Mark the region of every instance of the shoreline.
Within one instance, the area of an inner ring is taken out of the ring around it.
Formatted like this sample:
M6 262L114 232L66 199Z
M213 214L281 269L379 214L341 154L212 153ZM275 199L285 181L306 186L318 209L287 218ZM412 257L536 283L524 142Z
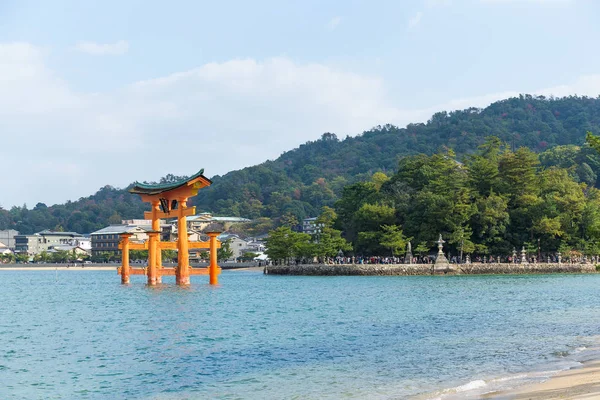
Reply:
M40 267L36 266L28 267L0 267L0 271L45 271L66 270L89 271L112 271L117 269L117 266L69 266L62 265L58 266L52 266Z
M63 264L62 265L52 266L4 266L0 265L0 271L54 271L58 270L63 271L63 270L78 271L116 271L121 265L109 265L105 266L97 265L87 265L67 266ZM247 267L241 267L237 268L227 267L222 268L223 270L230 271L240 271L263 272L264 267L251 266Z
M457 386L451 386L410 397L414 400L460 400L475 399L498 400L533 400L576 399L600 399L600 349L595 338L594 343L591 347L584 346L575 349L565 356L559 357L548 363L541 364L528 371L510 373L483 378L473 377L471 381L465 381Z
M438 275L494 275L572 273L578 273L593 274L598 273L595 264L583 263L530 263L526 264L498 263L470 263L468 264L446 264L438 266L434 264L307 264L285 265L271 265L267 267L267 274L272 275L336 276L415 276Z
M600 360L582 362L581 366L559 372L543 382L529 384L505 391L492 392L481 397L484 399L538 400L567 399L600 399Z

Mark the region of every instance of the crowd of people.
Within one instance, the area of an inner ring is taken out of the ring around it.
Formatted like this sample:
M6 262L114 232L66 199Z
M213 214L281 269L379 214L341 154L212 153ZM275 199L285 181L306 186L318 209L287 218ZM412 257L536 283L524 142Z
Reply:
M414 256L410 263L408 263L405 256L397 257L369 256L356 256L331 257L324 260L317 260L327 264L429 264L435 263L436 255L427 255L425 256ZM559 253L546 254L541 255L539 261L537 256L531 255L525 257L528 263L583 263L593 263L600 262L600 256L595 256L589 257L579 254L572 254L564 256ZM517 255L503 256L476 256L472 257L466 256L462 258L448 255L448 260L451 264L478 263L523 263L522 256Z

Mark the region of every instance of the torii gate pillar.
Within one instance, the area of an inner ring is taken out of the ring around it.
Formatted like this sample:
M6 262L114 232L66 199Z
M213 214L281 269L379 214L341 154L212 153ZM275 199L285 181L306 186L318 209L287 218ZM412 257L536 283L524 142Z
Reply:
M121 278L122 284L130 284L130 276L129 253L129 239L133 234L127 233L120 234L122 246L122 263Z
M208 282L212 285L218 285L218 275L220 274L221 270L217 263L217 237L219 234L219 232L206 232L210 239L210 254L209 275L210 277Z
M178 266L176 270L176 283L179 285L187 285L190 283L189 264L189 252L187 228L187 221L184 212L187 208L187 198L179 198L178 221Z

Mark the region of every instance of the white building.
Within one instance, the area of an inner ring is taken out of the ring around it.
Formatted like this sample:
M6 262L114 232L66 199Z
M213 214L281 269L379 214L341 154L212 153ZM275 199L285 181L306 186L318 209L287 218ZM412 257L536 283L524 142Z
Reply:
M121 239L120 234L125 233L129 233L133 235L130 239L133 242L142 243L148 239L147 231L151 230L151 226L143 226L119 224L120 225L112 225L91 233L91 249L92 255L96 255L105 252L120 253L118 245Z
M237 217L217 217L213 216L209 213L202 213L195 215L186 217L187 227L188 231L195 231L202 232L205 228L214 223L218 223L223 225L224 230L227 230L234 224L251 222L251 220L245 218ZM175 219L170 221L170 223L176 226L178 221Z
M242 256L248 249L248 242L237 235L225 233L218 236L217 239L223 243L227 242L233 254L230 260L235 260Z
M13 250L15 249L15 239L14 237L20 233L16 230L10 229L6 230L0 230L0 242L10 249Z
M303 221L302 227L302 231L303 233L307 233L311 235L314 235L322 232L324 225L323 223L317 223L317 217L314 217L310 218L305 218Z

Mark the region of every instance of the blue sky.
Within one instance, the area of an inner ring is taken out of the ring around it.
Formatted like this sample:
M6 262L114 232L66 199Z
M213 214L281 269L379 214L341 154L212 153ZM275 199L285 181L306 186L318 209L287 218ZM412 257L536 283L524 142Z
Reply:
M379 124L391 123L401 126L427 120L432 112L479 106L520 93L599 96L600 92L600 23L600 3L592 0L463 0L367 1L240 1L200 2L108 1L97 2L4 0L0 5L0 130L4 164L12 167L3 173L2 206L63 202L91 194L105 184L121 187L135 180L156 180L168 173L191 174L204 167L208 177L269 160L328 131L352 136ZM23 184L23 176L35 176L36 184Z

